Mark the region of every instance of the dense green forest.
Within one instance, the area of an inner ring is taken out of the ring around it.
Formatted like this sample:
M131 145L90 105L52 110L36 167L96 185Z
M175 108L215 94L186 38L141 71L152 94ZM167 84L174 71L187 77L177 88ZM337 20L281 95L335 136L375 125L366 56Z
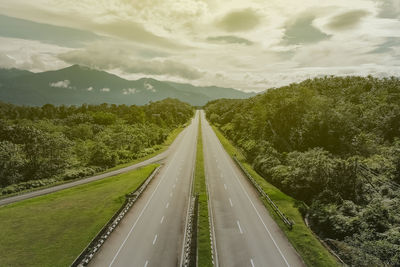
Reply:
M400 80L396 78L379 79L371 77L324 77L310 80L280 88L270 89L265 93L246 100L218 100L208 103L205 109L209 120L221 129L228 138L243 151L247 159L263 177L286 193L307 204L308 208L303 210L308 219L313 230L330 244L347 264L354 266L400 266Z
M185 124L194 114L193 108L189 105L174 99L167 99L143 106L109 105L55 106L48 104L40 107L17 106L10 104L0 103L0 190L4 195L22 190L54 183L61 180L73 179L94 174L121 163L125 163L152 153L163 143L171 131Z

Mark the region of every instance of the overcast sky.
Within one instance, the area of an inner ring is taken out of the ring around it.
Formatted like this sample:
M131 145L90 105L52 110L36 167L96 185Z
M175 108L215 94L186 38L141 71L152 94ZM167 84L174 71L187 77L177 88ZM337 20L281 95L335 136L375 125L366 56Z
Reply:
M152 77L157 79L187 82L198 85L215 85L247 90L258 91L303 80L310 77L325 75L355 75L400 76L400 0L235 0L48 0L0 0L0 67L28 69L35 72L56 69L75 64L85 65L112 72L127 78Z

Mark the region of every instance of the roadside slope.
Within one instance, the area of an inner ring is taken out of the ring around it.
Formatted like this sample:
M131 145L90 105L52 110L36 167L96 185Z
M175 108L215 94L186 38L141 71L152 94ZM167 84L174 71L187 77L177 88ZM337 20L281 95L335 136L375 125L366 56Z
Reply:
M0 207L0 252L1 266L69 266L72 262L106 223L125 201L125 195L137 189L158 165L153 164L143 168L113 177L46 195Z

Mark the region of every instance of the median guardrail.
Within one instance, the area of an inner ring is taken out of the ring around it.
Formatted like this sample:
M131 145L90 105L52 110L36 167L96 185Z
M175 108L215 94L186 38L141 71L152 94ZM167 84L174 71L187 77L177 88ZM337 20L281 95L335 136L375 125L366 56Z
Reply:
M185 228L186 234L185 239L183 260L182 267L197 267L197 233L198 211L198 195L191 197L190 202L189 215L186 230Z
M275 212L282 220L285 224L290 230L293 228L294 222L282 212L279 208L269 196L261 187L255 180L249 172L248 172L237 158L236 156L233 156L233 158L236 163L242 171L250 181L257 190L261 196L265 198L271 207Z

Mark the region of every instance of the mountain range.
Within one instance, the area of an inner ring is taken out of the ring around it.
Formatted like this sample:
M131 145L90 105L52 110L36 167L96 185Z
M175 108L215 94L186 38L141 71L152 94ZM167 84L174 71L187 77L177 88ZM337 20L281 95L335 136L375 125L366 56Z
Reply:
M165 81L161 81L150 78L142 78L138 80L127 80L110 73L78 65L74 65L58 70L35 73L24 70L14 69L0 69L0 101L16 104L37 106L49 103L55 105L59 105L63 104L68 105L95 104L107 103L133 105L144 105L151 101L156 101L168 98L176 98L180 100L196 106L201 106L205 104L209 101L221 98L247 98L255 95L255 93L246 93L235 89L212 86L206 87L201 87L188 84Z

